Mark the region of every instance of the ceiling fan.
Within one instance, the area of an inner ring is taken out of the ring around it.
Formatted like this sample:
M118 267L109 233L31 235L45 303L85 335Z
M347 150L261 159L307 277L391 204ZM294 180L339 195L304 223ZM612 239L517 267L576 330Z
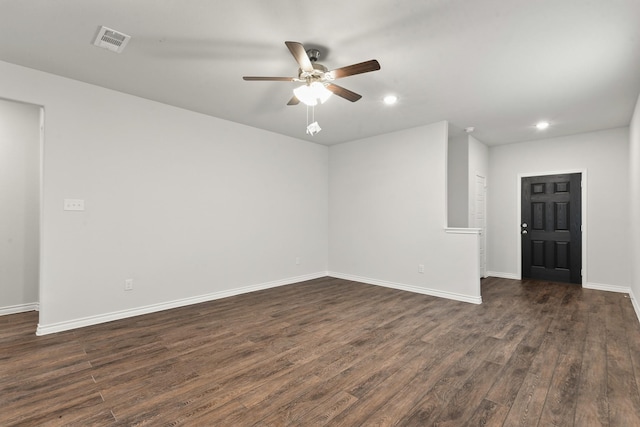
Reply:
M297 77L266 77L246 76L242 78L247 81L287 81L304 83L294 90L294 95L286 105L296 105L301 101L310 106L316 105L318 101L324 102L332 93L352 102L358 101L362 96L354 92L333 83L334 80L350 76L380 70L380 65L377 60L371 60L335 69L330 71L323 65L317 62L321 52L317 49L306 50L300 42L286 41L285 43L300 67Z

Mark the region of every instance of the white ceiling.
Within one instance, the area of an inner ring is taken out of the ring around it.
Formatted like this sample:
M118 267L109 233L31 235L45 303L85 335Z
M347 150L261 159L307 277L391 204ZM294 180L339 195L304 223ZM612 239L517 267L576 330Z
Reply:
M321 1L287 0L0 0L0 60L6 61L267 130L328 145L445 120L459 128L475 126L474 136L490 145L543 138L628 125L640 88L640 0L327 0ZM243 82L242 75L297 76L297 65L283 42L287 40L302 42L307 47L319 47L323 54L319 61L331 69L371 59L380 61L381 71L348 77L335 82L364 96L355 104L335 96L314 110L322 131L313 137L305 135L307 107L286 105L296 84L289 82ZM133 36L121 55L91 45L101 24ZM386 94L396 94L400 101L391 108L380 101ZM551 121L551 127L542 133L532 126L540 119Z

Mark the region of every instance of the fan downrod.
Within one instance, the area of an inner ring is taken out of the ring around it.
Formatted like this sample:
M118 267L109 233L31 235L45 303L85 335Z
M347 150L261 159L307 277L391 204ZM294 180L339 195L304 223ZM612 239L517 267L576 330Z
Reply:
M314 48L306 50L306 52L311 62L317 62L320 56L320 51L317 49Z

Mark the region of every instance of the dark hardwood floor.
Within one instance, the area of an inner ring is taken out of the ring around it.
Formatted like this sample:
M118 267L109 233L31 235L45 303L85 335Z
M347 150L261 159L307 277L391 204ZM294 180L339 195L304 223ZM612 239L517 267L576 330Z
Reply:
M579 286L489 278L482 282L483 305L474 305L330 278L326 278L51 335L36 337L37 312L0 317L0 426L47 425L109 426L113 425L276 426L336 425L341 426L640 426L640 325L627 295L583 289Z

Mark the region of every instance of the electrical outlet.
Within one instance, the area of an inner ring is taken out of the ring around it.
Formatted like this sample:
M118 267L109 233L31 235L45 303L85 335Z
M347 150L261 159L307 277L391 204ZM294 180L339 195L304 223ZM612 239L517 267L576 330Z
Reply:
M424 273L425 272L425 268L424 264L419 264L418 268L418 272L420 273Z
M125 291L129 291L133 290L133 279L126 279L125 282L124 289Z

